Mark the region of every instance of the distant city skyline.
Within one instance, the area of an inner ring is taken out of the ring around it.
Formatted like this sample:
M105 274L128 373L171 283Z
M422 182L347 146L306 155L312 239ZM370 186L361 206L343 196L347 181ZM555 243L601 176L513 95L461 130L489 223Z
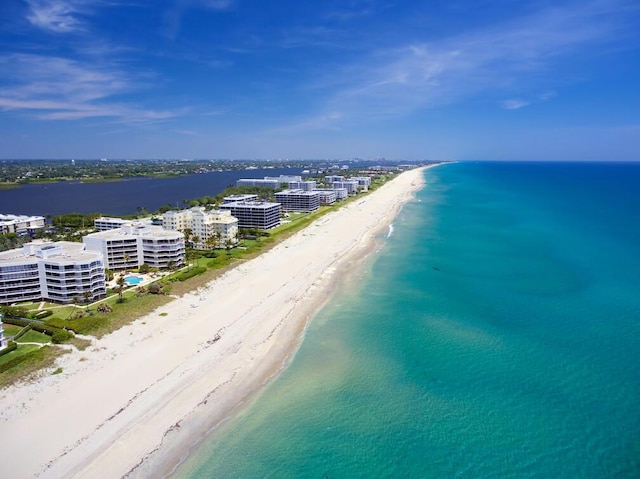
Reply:
M0 159L55 158L385 158L410 161L487 160L640 160L640 4L630 0L445 2L359 0L314 2L227 0L4 0L0 6Z

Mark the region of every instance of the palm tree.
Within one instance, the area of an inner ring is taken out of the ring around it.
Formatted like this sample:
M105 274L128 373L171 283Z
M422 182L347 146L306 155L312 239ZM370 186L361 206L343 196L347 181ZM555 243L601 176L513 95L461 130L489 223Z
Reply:
M124 278L124 274L121 274L116 281L116 290L118 293L119 297L118 302L121 303L123 302L123 292L127 284Z
M192 238L193 248L197 247L199 242L200 242L200 237L196 235L195 234Z
M183 233L185 237L185 241L188 245L189 244L191 239L192 233L192 229L190 228L185 228L183 231Z
M215 236L217 232L215 232L209 236L206 240L205 245L206 243L207 248L211 249L215 249L214 248L216 244L216 236Z

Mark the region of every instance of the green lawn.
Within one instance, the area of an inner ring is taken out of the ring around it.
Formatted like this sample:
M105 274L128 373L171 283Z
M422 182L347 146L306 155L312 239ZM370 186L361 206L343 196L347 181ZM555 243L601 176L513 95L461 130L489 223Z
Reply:
M18 348L10 353L0 356L0 367L5 364L10 362L17 358L25 355L33 351L40 349L40 347L36 345L18 345Z
M16 341L19 345L21 343L34 342L44 344L50 343L51 339L50 337L42 333L36 331L30 330Z
M36 331L30 330L21 337L16 341L18 344L23 343L31 342L35 342L43 344L46 344L50 342L50 337L42 333ZM5 335L6 337L10 336L14 336L18 334L23 328L21 326L17 326L5 323L3 324Z

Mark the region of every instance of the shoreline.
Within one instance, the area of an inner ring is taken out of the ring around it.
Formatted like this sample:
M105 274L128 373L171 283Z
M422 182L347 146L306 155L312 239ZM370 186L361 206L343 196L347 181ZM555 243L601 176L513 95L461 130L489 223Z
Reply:
M261 256L226 272L223 276L96 342L83 360L81 352L65 356L58 361L64 373L0 391L0 436L4 439L0 459L12 477L138 477L171 475L208 435L244 407L288 364L301 343L309 320L329 298L337 279L374 250L376 234L389 225L400 209L423 184L423 167L403 173L373 193L319 219Z

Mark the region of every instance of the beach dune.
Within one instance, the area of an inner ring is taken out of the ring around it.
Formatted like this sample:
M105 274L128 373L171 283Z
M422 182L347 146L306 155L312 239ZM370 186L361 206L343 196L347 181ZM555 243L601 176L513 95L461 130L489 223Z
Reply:
M242 264L202 288L184 296L94 343L87 351L70 353L57 360L64 373L43 376L32 382L0 390L0 460L2 475L10 478L48 477L160 477L171 472L198 440L237 409L283 367L298 346L308 320L325 301L339 275L371 251L376 235L387 227L399 209L423 183L423 169L406 171L379 189L320 219L259 257Z

